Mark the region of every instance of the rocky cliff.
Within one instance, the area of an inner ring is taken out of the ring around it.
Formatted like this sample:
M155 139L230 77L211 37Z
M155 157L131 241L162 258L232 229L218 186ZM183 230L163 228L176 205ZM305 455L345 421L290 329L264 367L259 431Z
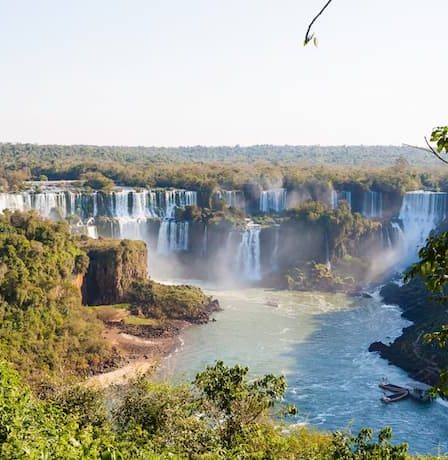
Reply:
M402 286L391 283L383 287L381 293L386 303L398 305L403 311L403 316L414 323L410 326L404 329L402 335L395 340L391 345L386 345L381 342L374 342L368 350L378 352L383 358L407 371L411 377L429 384L436 384L439 379L439 373L441 369L448 367L448 350L439 348L436 344L428 344L424 338L425 334L435 331L440 330L442 325L448 323L448 315L446 306L431 298L423 283L418 280L414 280Z
M89 240L82 243L82 248L86 251L90 261L88 270L83 280L81 290L84 305L101 305L116 304L125 301L127 292L131 284L135 281L146 279L148 275L147 268L148 264L146 244L142 241L100 239L102 240Z

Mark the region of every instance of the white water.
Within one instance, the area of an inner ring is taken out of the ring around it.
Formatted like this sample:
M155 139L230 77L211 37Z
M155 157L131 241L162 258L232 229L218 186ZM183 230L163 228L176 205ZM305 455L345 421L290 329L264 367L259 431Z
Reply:
M340 200L341 201L346 201L350 209L351 209L352 203L352 195L350 191L337 191L333 189L332 188L330 200L331 208L334 209L338 208Z
M277 189L272 189L261 192L259 202L259 210L264 213L273 212L279 212L287 208L287 194L286 189L282 188Z
M201 253L203 256L207 256L208 252L208 225L206 224L204 224L204 230L202 246L202 251Z
M382 192L370 191L366 191L363 196L362 215L369 218L383 218L383 196Z
M409 263L416 259L418 251L424 244L431 231L435 229L447 216L448 206L448 194L443 192L416 191L405 193L399 216L403 227L403 253L402 262Z
M189 247L189 222L185 221L177 222L174 220L163 220L160 225L158 236L157 250L159 254L168 255L174 252L183 251L187 251Z
M235 263L236 269L236 274L241 276L245 281L255 281L261 279L260 248L260 227L251 223L248 225L246 230L241 233L241 241L238 247Z
M447 451L448 411L438 403L423 404L410 400L388 405L380 401L382 393L378 386L384 376L397 384L404 385L410 380L404 371L390 365L376 354L367 352L371 342L381 340L389 344L409 323L403 319L398 308L383 304L378 298L366 299L353 299L341 294L325 294L314 292L273 291L260 289L216 290L202 286L208 293L219 299L223 311L215 314L216 322L187 329L183 335L184 345L163 364L159 376L189 383L197 372L219 359L230 365L237 363L249 366L252 374L258 376L270 373L286 375L288 385L286 401L293 403L299 408L299 414L292 422L307 423L325 430L352 429L354 433L362 427L369 426L377 431L384 426L392 426L395 442L409 441L412 452L435 452L439 446L443 452ZM273 301L278 304L277 308L267 305Z
M120 218L173 218L176 206L182 208L197 204L197 192L182 190L147 190L139 191L131 189L124 189L119 191L105 192L76 192L71 190L63 191L44 191L40 193L32 192L0 193L0 212L6 209L23 211L33 209L45 216L49 216L52 210L57 209L64 218L77 212L86 217L95 217L102 215Z
M108 192L78 192L71 190L64 191L51 189L41 192L0 193L0 213L5 209L24 211L35 210L44 217L59 219L77 215L80 220L80 224L85 223L89 225L79 225L78 229L83 231L89 236L98 238L98 232L95 226L95 218L102 217L112 217L117 223L113 237L119 238L140 239L148 241L147 219L166 219L164 226L165 235L161 235L162 241L165 237L167 242L166 247L168 251L188 250L188 224L184 223L167 222L174 218L175 209L197 204L197 192L182 190L147 190L139 191L130 189Z
M272 272L276 272L278 270L279 266L278 262L279 262L278 258L279 260L280 239L280 227L279 225L275 225L274 236L274 246L271 255L271 260L270 258Z
M239 208L240 209L244 209L245 207L245 201L244 196L242 192L237 190L223 190L219 192L219 195L229 207Z

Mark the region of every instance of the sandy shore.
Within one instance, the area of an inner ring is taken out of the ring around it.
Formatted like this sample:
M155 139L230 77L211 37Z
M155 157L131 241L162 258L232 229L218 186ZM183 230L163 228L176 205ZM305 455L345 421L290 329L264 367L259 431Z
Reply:
M122 332L119 328L108 325L103 332L103 337L126 359L127 364L117 369L90 377L87 381L87 385L93 385L101 387L106 387L112 384L124 384L128 380L140 374L153 373L161 361L175 351L181 344L179 336L183 329L189 326L189 323L179 322L175 324L179 329L179 334L171 336L153 337L147 339L139 337Z

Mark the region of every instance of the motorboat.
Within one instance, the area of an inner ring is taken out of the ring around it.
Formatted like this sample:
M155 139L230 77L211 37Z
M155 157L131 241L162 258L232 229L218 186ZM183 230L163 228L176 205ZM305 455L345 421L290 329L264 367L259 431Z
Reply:
M432 400L431 387L428 385L421 383L409 383L405 386L401 386L389 383L387 380L382 380L384 381L378 385L385 393L383 397L380 399L384 402L389 403L399 401L405 399L409 396L416 400L423 402L427 402Z
M411 395L410 394L409 390L405 390L401 392L394 392L390 394L389 395L385 394L381 397L381 400L386 403L391 403L400 401L405 399L409 397Z

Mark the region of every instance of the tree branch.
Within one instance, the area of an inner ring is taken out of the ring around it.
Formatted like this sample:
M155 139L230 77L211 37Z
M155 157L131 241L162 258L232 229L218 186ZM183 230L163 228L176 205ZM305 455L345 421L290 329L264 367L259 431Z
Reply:
M311 29L314 24L316 21L323 13L333 0L328 0L327 2L319 12L313 19L310 23L309 25L305 36L304 45L305 46L314 38L314 34L312 32L311 34Z
M428 147L429 148L417 146L413 145L405 144L402 145L405 146L413 148L427 152L431 153L436 156L439 160L448 165L448 161L441 157L439 153L431 146L427 138L428 137L424 137L425 141Z

